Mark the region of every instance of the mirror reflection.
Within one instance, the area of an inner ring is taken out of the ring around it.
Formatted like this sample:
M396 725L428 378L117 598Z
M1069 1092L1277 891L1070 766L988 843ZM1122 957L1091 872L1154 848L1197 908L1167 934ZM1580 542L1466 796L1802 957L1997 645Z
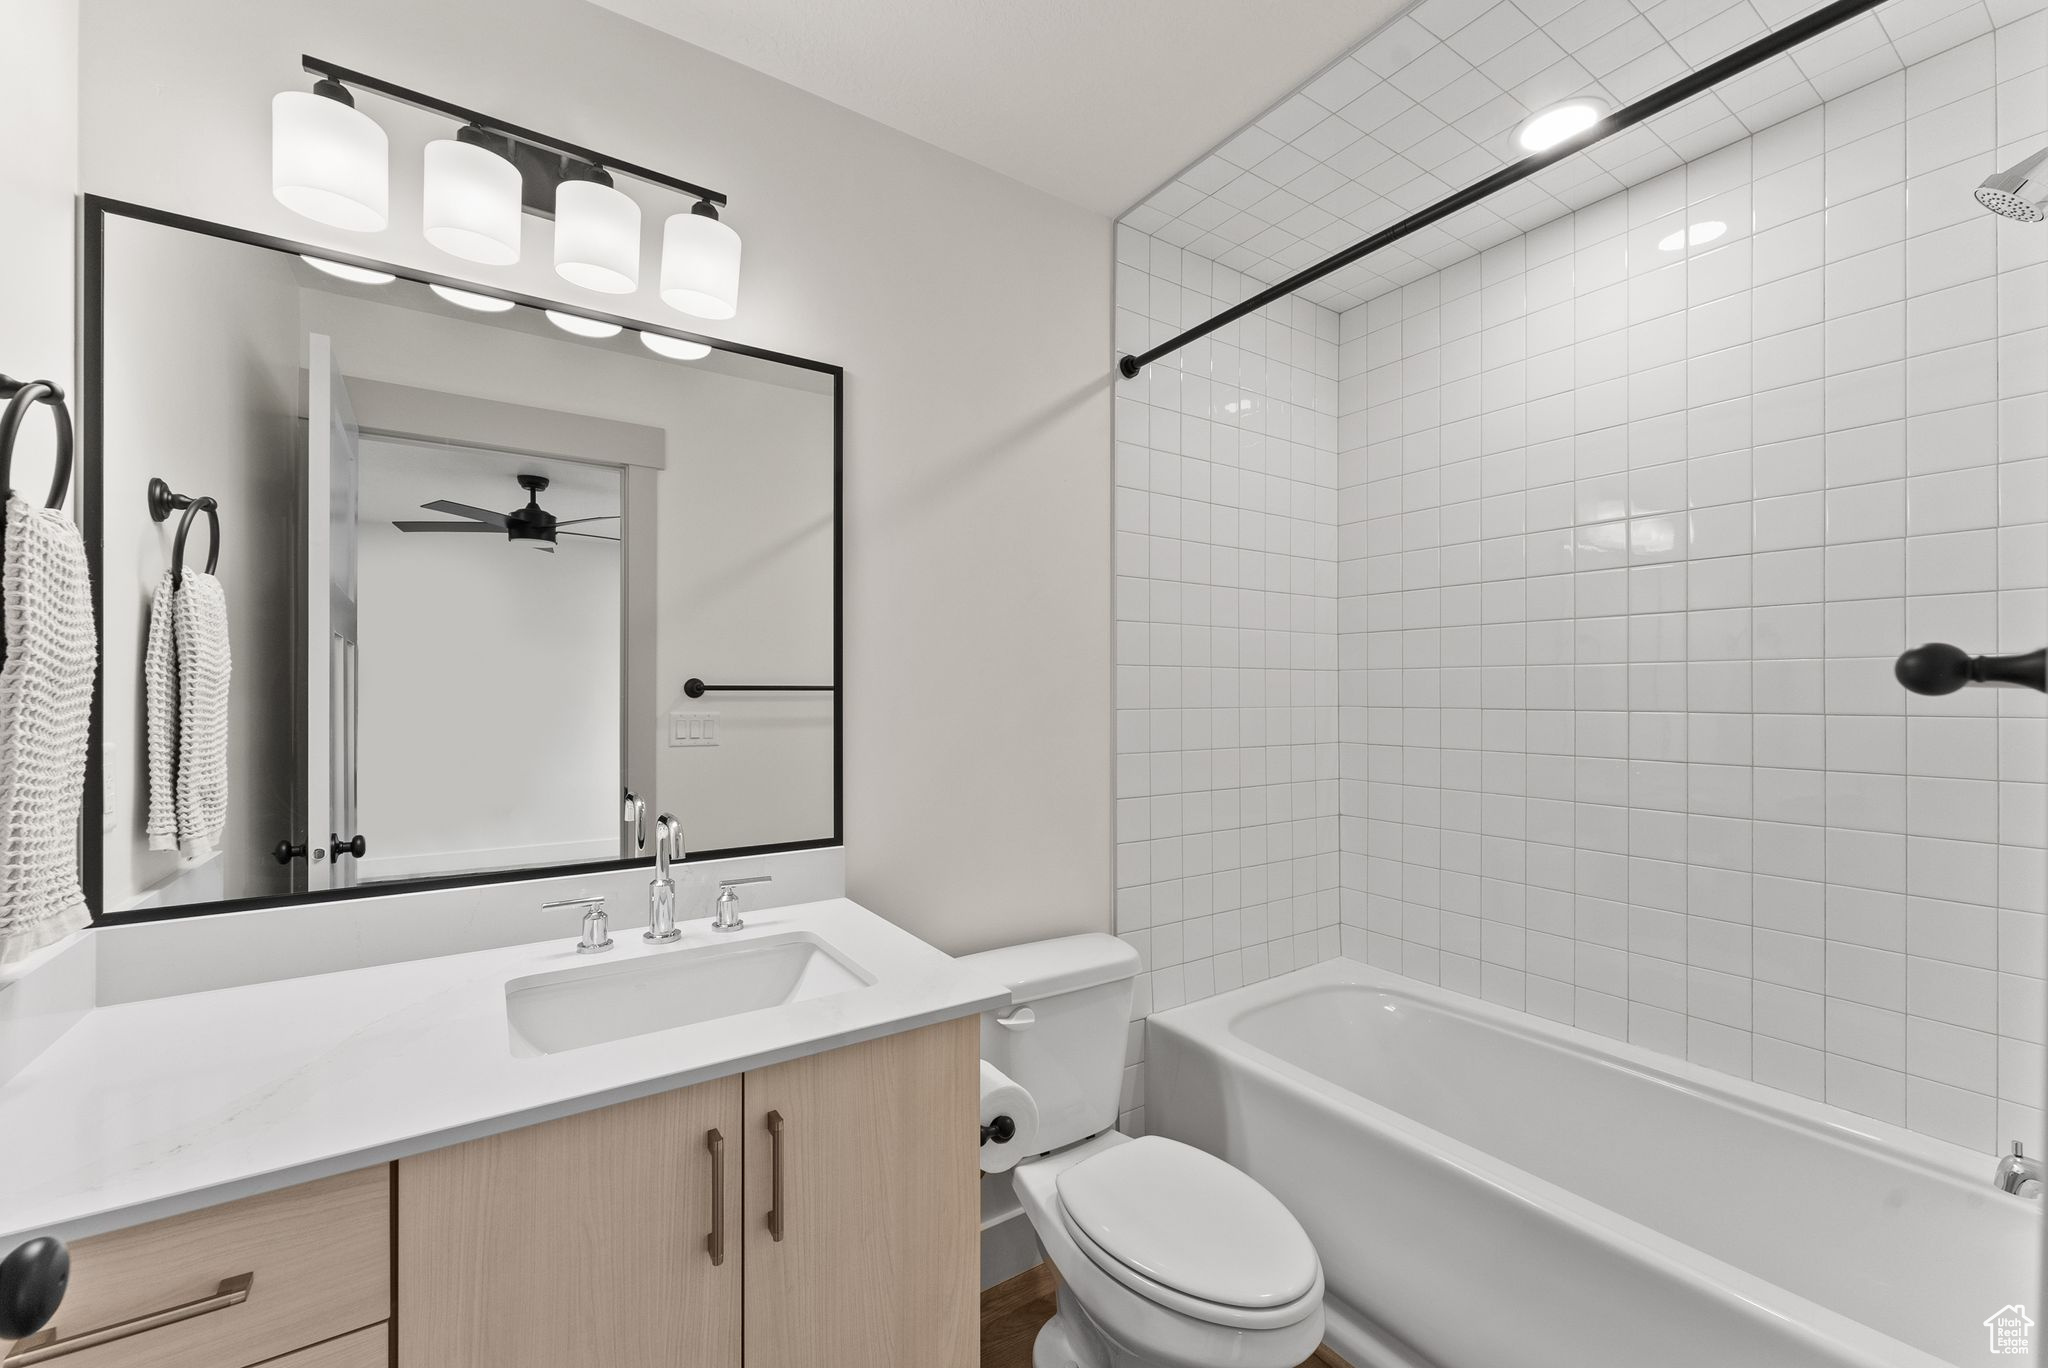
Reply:
M837 839L837 369L733 353L567 314L326 264L223 236L114 214L106 220L100 344L104 414L93 447L100 479L104 638L100 906L109 913L648 856L657 813L676 813L693 855Z

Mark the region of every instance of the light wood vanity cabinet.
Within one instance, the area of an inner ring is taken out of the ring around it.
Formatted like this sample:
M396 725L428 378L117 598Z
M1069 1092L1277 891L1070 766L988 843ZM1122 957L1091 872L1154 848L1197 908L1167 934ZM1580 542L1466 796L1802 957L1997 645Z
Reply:
M978 1354L977 1022L953 1021L401 1160L398 1166L398 1368L816 1368L973 1368ZM723 1188L722 1262L714 1260L713 1194Z
M974 1368L978 1355L977 1021L968 1017L569 1117L73 1243L71 1286L54 1323L37 1340L0 1348L0 1368L420 1368Z

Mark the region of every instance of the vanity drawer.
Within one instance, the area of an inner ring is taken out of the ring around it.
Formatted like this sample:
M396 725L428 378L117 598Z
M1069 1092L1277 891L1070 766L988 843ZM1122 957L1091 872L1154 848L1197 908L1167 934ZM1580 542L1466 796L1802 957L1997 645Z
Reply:
M390 1361L390 1328L388 1324L378 1324L293 1353L266 1364L262 1368L388 1368Z
M388 1320L390 1310L391 1204L388 1164L76 1242L68 1291L53 1325L58 1353L43 1360L53 1368L242 1368ZM217 1297L226 1305L63 1353L63 1341ZM353 1368L369 1359L311 1359L314 1368ZM234 1297L243 1274L249 1278L245 1297ZM9 1368L18 1360L0 1355Z

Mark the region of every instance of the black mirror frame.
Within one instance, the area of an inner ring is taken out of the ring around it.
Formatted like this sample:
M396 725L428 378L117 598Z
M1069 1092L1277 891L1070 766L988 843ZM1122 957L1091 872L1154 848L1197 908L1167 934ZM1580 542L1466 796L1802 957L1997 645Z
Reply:
M534 309L551 309L707 345L723 351L830 375L833 387L833 830L828 838L689 852L689 862L835 847L843 844L845 727L844 628L844 367L685 331L625 316L607 314L361 256L88 193L82 197L80 259L82 278L78 408L80 458L76 465L78 510L92 575L92 595L96 632L104 658L103 549L103 396L106 221L111 217L149 223L294 255L308 254L383 272L424 285L438 284L505 299ZM94 925L121 925L272 907L348 901L438 889L482 886L653 867L653 856L390 881L346 888L224 900L110 914L104 909L104 863L102 725L107 680L102 670L95 676L80 838L81 877Z

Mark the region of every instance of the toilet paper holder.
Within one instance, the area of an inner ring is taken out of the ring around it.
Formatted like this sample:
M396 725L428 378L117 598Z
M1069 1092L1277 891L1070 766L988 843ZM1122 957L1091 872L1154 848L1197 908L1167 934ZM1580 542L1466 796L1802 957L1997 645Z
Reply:
M999 1144L1008 1143L1015 1137L1017 1128L1014 1119L1006 1114L1000 1114L987 1123L980 1125L980 1144L985 1145L993 1141Z

